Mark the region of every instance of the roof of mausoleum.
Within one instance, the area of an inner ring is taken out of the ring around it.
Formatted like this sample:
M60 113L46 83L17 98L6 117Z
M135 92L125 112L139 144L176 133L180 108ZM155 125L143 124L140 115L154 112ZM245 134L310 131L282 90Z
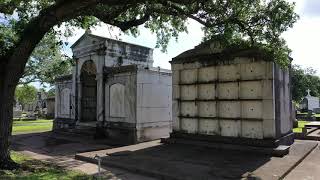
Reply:
M55 79L56 82L68 80L72 80L72 74L67 75L61 76L60 76L56 78Z
M221 47L219 43L212 41L208 41L196 46L192 49L188 50L173 58L171 62L172 64L187 63L198 62L202 62L219 63L225 61L229 61L233 60L237 57L242 57L259 59L260 60L271 61L273 60L269 54L268 56L268 53L262 49L257 47L249 48L245 48L237 46L235 46L231 48L225 48Z
M105 36L100 36L92 34L90 33L92 32L87 32L83 34L71 47L72 50L75 47L87 36L94 38L100 39L106 41L106 40L111 41L117 43L125 44L128 45L133 46L137 46L143 48L150 49L154 49L149 47L148 47L132 43L125 42L123 41L110 38L104 37Z

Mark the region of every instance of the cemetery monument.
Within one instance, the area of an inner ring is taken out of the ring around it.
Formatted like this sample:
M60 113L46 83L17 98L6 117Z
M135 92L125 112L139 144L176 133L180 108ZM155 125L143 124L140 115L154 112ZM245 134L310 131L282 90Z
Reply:
M300 104L300 109L303 111L313 111L313 112L318 109L319 109L320 105L319 107L320 102L318 97L311 96L310 92L312 91L309 89L308 88L307 93L308 93L306 97L305 95L305 99L304 97Z
M56 85L56 92L54 130L74 129L88 127L92 127L96 129L96 134L104 134L105 138L117 140L115 142L135 143L157 139L168 136L171 129L172 122L171 89L171 71L153 67L153 50L149 48L103 37L93 35L87 31L78 41L73 44L72 49L75 64L72 75L57 78Z
M288 146L293 143L292 122L292 110L289 71L284 68L280 68L264 51L253 48L249 49L233 48L222 48L215 43L209 42L200 45L191 50L185 52L172 59L173 87L173 131L169 139L173 139L177 142L180 140L189 140L217 142L221 143L276 148L281 145Z

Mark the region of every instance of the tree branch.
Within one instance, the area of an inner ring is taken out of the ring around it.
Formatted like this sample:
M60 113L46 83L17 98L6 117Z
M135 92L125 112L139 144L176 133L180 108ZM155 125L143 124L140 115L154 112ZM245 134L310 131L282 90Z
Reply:
M120 21L114 20L110 22L105 22L111 25L117 26L118 27L123 31L125 31L133 27L138 26L143 24L150 19L150 14L146 13L148 14L146 14L142 17L138 19L134 19L127 21Z

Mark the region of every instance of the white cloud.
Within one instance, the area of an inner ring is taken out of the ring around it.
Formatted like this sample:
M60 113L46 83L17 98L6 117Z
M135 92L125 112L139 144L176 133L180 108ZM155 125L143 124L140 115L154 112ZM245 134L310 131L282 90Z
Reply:
M306 6L310 6L307 2L310 0L296 0L296 11L300 16L300 18L293 28L288 31L284 33L283 37L287 40L288 45L292 50L292 56L294 59L293 63L301 65L303 67L311 67L317 70L320 76L320 63L318 53L319 48L318 43L320 40L320 16L310 16L305 14L310 14L305 10L307 10Z

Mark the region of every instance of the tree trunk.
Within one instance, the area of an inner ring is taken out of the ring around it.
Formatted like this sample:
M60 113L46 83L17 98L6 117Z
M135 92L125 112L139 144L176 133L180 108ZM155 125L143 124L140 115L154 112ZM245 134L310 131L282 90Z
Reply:
M0 74L1 78L3 78L0 82L0 169L14 169L18 167L18 165L11 159L10 154L9 145L10 147L10 138L12 130L12 124L13 106L14 98L15 84L14 83L10 84L6 75L6 71L8 72L8 70L2 70Z

